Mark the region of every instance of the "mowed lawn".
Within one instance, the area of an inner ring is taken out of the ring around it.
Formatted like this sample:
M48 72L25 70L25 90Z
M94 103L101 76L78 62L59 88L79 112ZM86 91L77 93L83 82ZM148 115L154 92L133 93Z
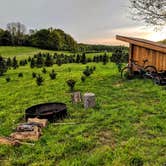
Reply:
M65 119L57 122L70 123L65 125L55 125L51 122L43 131L40 140L34 143L34 146L28 145L22 145L18 147L11 147L0 144L0 165L13 165L20 166L24 165L37 166L101 166L105 165L120 166L136 165L141 166L142 164L146 166L164 166L166 163L166 87L154 85L151 80L136 79L128 81L122 81L115 65L111 63L104 65L100 63L90 63L85 65L79 64L68 64L58 67L57 65L47 68L47 73L43 74L40 68L31 69L28 64L15 70L11 69L4 76L0 77L0 136L9 136L18 123L23 122L24 119L25 109L33 105L45 102L63 102L67 104L69 116ZM81 104L75 105L71 104L71 99L66 80L71 78L77 81L75 88L83 94L86 92L92 92L96 94L96 108L85 110ZM83 83L80 79L82 72L87 65L92 66L96 66L96 71ZM37 86L35 81L32 77L32 72L40 73L44 78L44 82L42 86ZM53 68L57 74L57 80L50 80L49 73ZM10 75L11 81L7 83L5 78ZM17 74L23 72L23 78L19 78ZM18 52L16 56L22 55ZM39 50L34 49L34 53ZM24 51L24 57L27 55ZM7 56L7 54L1 54Z

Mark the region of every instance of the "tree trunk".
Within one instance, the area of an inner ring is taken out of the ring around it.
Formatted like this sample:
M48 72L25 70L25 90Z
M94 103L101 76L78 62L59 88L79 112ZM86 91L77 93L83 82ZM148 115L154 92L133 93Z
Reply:
M90 108L91 108L95 107L96 103L95 102L95 94L93 93L85 93L84 96L84 107L85 109Z
M81 94L81 92L73 92L71 96L72 100L72 103L78 103L82 101L81 97L82 99Z

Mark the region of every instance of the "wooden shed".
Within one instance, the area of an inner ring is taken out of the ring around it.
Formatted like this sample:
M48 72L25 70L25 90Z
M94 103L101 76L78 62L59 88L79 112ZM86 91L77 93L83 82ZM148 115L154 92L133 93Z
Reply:
M147 59L146 66L148 65L152 65L155 66L158 72L161 71L166 71L166 45L151 41L143 39L131 37L120 36L118 35L117 34L116 39L126 42L127 42L130 44L129 53L129 59L133 59L133 60L137 61L137 64L142 65L143 65L143 61Z

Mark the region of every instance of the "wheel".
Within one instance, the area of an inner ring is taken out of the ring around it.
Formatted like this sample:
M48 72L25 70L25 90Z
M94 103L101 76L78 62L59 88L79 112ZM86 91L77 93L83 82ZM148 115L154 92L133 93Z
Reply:
M157 76L153 78L153 82L156 84L161 85L161 81L162 83L160 76Z
M130 67L124 67L121 71L121 78L125 80L126 79L131 79L132 77L131 71Z
M157 73L157 70L155 66L147 66L143 69L147 72L150 73Z
M152 79L156 77L157 71L156 67L154 66L147 66L143 69L145 70L144 77L148 78L152 78Z

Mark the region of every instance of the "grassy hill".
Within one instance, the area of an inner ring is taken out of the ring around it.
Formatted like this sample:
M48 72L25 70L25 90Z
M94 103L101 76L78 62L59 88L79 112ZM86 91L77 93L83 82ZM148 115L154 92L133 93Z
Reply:
M15 70L11 69L0 78L0 136L9 136L18 123L22 122L24 117L25 109L35 104L46 102L63 102L67 104L68 111L71 116L58 122L73 122L77 124L73 125L58 125L50 124L43 130L43 134L39 141L35 142L35 146L24 145L17 147L0 146L0 165L27 165L36 166L40 165L47 166L53 165L64 166L100 166L107 165L118 166L139 165L143 162L145 166L152 166L150 165L160 166L166 164L166 127L165 123L166 115L166 104L165 100L166 94L166 88L155 85L149 80L136 79L128 81L122 81L115 65L110 62L106 65L91 63L85 65L79 64L67 64L60 67L56 65L47 68L47 73L43 74L40 68L31 69L28 64ZM86 92L92 92L96 94L97 107L94 109L85 110L81 104L75 105L72 104L66 81L69 77L77 81L75 89L81 91L83 95ZM20 48L20 51L13 48L0 47L0 53L5 56L10 56L25 57L31 55L41 50L33 48ZM87 65L92 66L96 66L96 71L83 83L80 79L83 70ZM37 86L35 81L32 77L32 72L40 73L44 78L44 82L42 86ZM57 72L57 80L50 80L48 72L53 69ZM7 76L11 76L11 81L7 83L5 79ZM23 72L23 78L19 78L17 74Z

